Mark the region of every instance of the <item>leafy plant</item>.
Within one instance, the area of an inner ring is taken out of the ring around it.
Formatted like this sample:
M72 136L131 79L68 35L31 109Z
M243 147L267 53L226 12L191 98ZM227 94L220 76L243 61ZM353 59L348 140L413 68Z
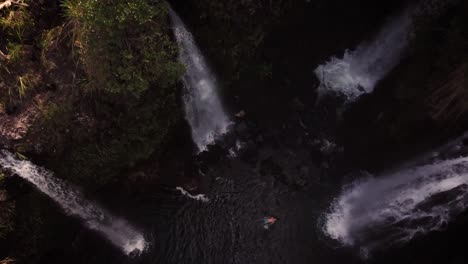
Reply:
M20 99L24 98L28 89L29 89L30 82L27 76L20 76L18 79L19 84L18 89L18 94Z
M89 78L89 88L103 90L112 94L129 95L138 98L152 87L160 89L173 89L185 69L175 60L178 48L169 38L167 23L167 5L161 1L138 0L132 1L116 0L110 5L108 1L81 0L68 0L63 2L69 21L75 26L76 38L75 45L79 48L83 64Z
M18 152L15 153L18 158L22 160L28 160L28 158L22 154Z
M9 58L8 62L9 64L13 64L18 62L22 59L24 52L24 46L21 44L16 43L12 42L9 42L7 45L8 54Z
M17 77L17 82L16 86L9 86L8 89L8 95L11 103L12 102L17 98L20 100L24 99L27 95L27 92L31 90L33 88L37 86L38 82L38 78L40 78L41 77L36 74L32 73L28 73Z

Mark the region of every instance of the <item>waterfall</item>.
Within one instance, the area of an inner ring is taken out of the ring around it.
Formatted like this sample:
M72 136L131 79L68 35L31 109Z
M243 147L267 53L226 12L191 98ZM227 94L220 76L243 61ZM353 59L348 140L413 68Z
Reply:
M343 192L333 203L329 213L325 215L324 232L330 237L339 241L345 245L359 247L367 252L376 248L382 248L406 242L418 235L441 229L453 218L468 208L468 157L459 157L459 158L443 160L428 164L405 169L386 175L359 180L344 188Z
M331 91L345 96L350 101L354 100L364 93L371 93L378 81L387 75L399 62L407 46L411 24L411 18L410 13L407 9L403 14L387 23L371 43L362 43L354 51L345 51L343 58L332 57L329 61L315 69L315 74L320 81L320 85L318 89L319 97Z
M47 195L58 203L68 215L79 217L87 227L100 233L105 237L113 244L127 254L142 252L146 246L146 242L143 236L122 219L117 218L112 216L102 209L86 200L82 196L79 192L59 179L43 168L36 166L29 161L16 159L14 155L6 151L0 151L0 166L16 174L36 186L39 190Z
M184 64L186 68L186 72L183 78L184 90L183 101L184 99L186 117L192 129L192 137L200 152L206 150L207 146L213 144L220 135L227 133L230 122L224 111L219 97L217 93L217 86L215 78L201 52L197 46L193 37L177 14L170 8L170 16L172 21L174 34L177 42L180 48L179 55L180 62Z

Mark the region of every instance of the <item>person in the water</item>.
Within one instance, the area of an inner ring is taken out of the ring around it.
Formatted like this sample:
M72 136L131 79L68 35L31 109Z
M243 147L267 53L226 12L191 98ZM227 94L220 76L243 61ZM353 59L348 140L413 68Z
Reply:
M277 219L274 217L270 216L268 217L264 217L263 220L263 225L265 229L269 229L269 227L276 223Z

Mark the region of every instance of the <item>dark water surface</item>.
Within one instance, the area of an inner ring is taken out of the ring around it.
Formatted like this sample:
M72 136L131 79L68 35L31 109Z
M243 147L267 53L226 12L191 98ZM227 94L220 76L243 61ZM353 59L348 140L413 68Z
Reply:
M226 151L221 148L215 148L199 157L200 179L203 191L209 199L207 203L190 199L182 195L172 187L154 187L154 190L142 193L132 192L112 188L102 194L102 203L117 215L124 216L143 232L150 245L140 256L126 256L99 235L83 227L79 221L64 215L55 203L47 202L50 214L44 221L47 227L50 244L44 246L44 253L38 263L166 263L170 264L213 263L392 263L468 263L464 247L468 241L468 231L464 224L466 219L463 215L441 232L436 232L413 241L409 244L381 250L367 259L361 257L358 249L340 247L338 243L327 238L322 232L323 218L332 200L339 192L343 183L352 180L354 176L337 177L332 166L324 164L332 157L314 155L314 151L303 142L293 142L286 138L264 134L264 139L248 143L236 158L229 158ZM18 178L9 183L19 193L29 193L31 187ZM275 216L278 220L269 230L263 229L262 218L266 216ZM33 199L49 199L40 193L32 192ZM239 134L242 141L250 142L251 135L243 137ZM334 165L340 166L339 158ZM27 198L19 202L27 203Z

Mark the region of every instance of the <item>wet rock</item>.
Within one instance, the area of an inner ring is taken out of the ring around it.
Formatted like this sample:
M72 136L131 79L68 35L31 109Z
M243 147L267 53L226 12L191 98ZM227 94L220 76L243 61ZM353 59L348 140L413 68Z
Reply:
M304 103L298 98L296 98L298 97L294 98L293 102L293 106L296 111L304 111L306 107Z
M296 186L301 187L306 187L308 184L307 180L302 176L299 176L295 178L295 182Z
M0 190L0 202L4 202L8 201L8 194L6 190Z
M235 128L236 132L236 133L241 134L243 134L247 132L248 128L248 126L246 122L241 122L237 124Z
M246 112L243 110L242 110L236 114L234 115L239 118L244 118L246 116Z
M148 178L148 177L145 172L141 171L138 171L134 172L130 174L128 179L132 182L136 182L140 180L144 180Z
M327 169L329 168L329 166L328 162L324 161L321 163L321 167Z
M462 197L465 197L465 195L468 190L468 185L464 184L450 190L436 194L424 201L419 204L415 207L419 210L426 211L426 212L431 211L434 207L444 205L458 200Z
M323 139L322 144L320 148L321 152L325 155L330 155L335 151L336 145L335 143L326 139Z
M256 138L257 143L263 143L264 141L264 137L262 135L258 135Z
M310 171L310 168L308 166L304 165L302 165L299 170L300 171L300 175L302 176L306 176L309 175Z

